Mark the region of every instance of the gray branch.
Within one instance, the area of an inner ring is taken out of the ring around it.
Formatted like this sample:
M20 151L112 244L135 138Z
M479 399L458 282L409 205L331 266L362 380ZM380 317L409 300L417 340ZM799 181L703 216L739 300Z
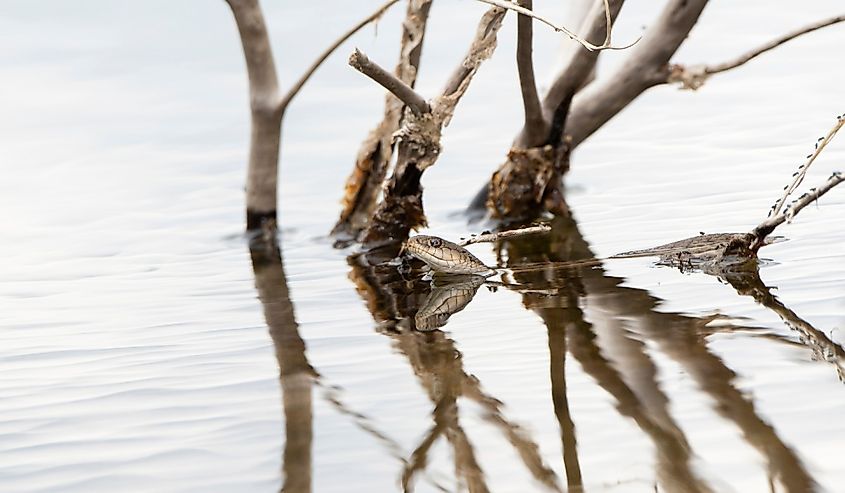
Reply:
M646 90L668 80L668 62L686 38L698 19L708 0L670 0L654 25L650 27L638 44L633 49L626 63L607 81L597 87L592 83L590 94L581 94L575 99L567 121L566 133L572 137L572 146L575 147L588 137Z
M394 75L366 57L363 53L356 49L350 56L349 61L349 65L370 78L382 86L406 104L415 114L420 115L430 113L431 109L423 97L412 88Z

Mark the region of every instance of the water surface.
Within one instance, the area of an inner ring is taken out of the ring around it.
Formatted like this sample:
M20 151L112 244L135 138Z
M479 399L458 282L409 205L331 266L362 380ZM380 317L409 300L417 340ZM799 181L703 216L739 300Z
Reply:
M432 333L412 330L433 288L333 248L326 234L335 219L342 187L360 141L381 115L382 93L344 64L345 52L332 59L293 104L285 121L280 199L281 251L253 250L240 235L248 126L245 74L234 24L223 2L93 2L83 6L54 3L0 5L0 108L0 233L0 488L4 491L279 491L464 491L771 491L841 490L845 485L840 447L845 435L841 348L845 338L845 268L841 222L845 208L842 191L836 189L780 232L790 240L762 250L772 261L755 275L731 280L655 267L652 259L609 260L600 266L516 273L505 288L478 287L472 300ZM801 39L687 94L668 87L651 90L576 151L567 184L574 220L557 220L551 237L471 247L484 262L506 265L606 256L699 234L748 230L759 221L800 160L842 111L842 64L834 63L845 34L836 27ZM460 212L502 158L522 119L513 61L514 21L509 19L495 57L484 65L445 136L443 157L424 177L431 233L454 239L487 226L467 224ZM835 12L836 4L815 2L709 6L678 60L719 62L777 34ZM292 82L331 36L367 13L373 5L268 5L267 17L283 83ZM419 89L433 95L461 55L482 7L466 1L434 5ZM387 65L395 58L400 8L351 43ZM617 40L635 37L659 8L649 2L630 2L618 24ZM834 140L808 179L809 186L843 165L845 146ZM538 28L538 71L550 68L559 38ZM611 70L625 55L608 52L600 69Z

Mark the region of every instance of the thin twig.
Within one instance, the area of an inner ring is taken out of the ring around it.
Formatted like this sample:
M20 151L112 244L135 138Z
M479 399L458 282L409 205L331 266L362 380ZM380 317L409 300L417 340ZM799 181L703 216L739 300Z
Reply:
M742 55L734 60L711 66L707 66L705 70L708 74L714 74L735 68L747 62L763 53L800 36L837 23L845 21L845 15L840 15L811 24L775 39L761 46Z
M317 69L337 48L363 27L381 17L387 9L398 2L400 0L389 0L374 12L354 26L340 37L322 53L296 82L282 99L279 103L279 108L283 112L287 106Z
M835 186L845 181L845 176L840 172L834 172L822 185L808 193L803 195L795 201L783 212L767 219L752 230L752 232L756 237L751 246L752 251L756 251L763 243L766 236L773 232L776 227L785 222L790 221L805 207L817 200Z
M629 48L638 42L639 38L629 44L622 46L610 46L611 30L611 22L609 10L608 0L604 0L607 23L607 33L603 45L595 45L580 37L574 32L563 26L559 26L547 18L536 14L532 11L507 0L478 0L478 1L517 12L517 13L531 17L549 26L557 32L561 32L591 51L612 50L621 50Z
M778 199L768 213L767 217L777 216L781 211L787 198L791 195L802 182L810 165L814 162L817 157L832 139L837 132L845 125L845 115L837 117L837 122L826 136L819 139L816 144L813 153L807 156L807 161L801 165L792 182L784 188L784 192L781 198Z
M394 75L366 57L363 53L356 49L349 57L349 65L381 85L402 101L418 115L422 115L431 111L430 107L423 97L408 85Z
M668 75L667 82L672 83L680 83L682 89L696 90L702 86L711 75L719 73L739 67L760 55L798 37L825 27L845 21L845 14L819 21L774 39L729 61L713 65L673 65Z
M466 246L472 244L486 242L495 242L500 240L509 239L516 237L538 234L547 233L553 229L548 225L537 225L528 227L492 233L486 233L469 238L458 243L461 246Z

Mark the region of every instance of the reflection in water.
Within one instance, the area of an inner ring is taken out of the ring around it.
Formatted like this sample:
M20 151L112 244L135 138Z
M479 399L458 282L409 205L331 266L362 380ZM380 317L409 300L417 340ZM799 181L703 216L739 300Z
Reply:
M479 288L485 281L485 277L474 275L463 275L461 276L451 276L434 279L431 286L431 291L418 310L414 317L417 330L424 331L433 330L445 326L450 316L464 309L473 298Z
M547 327L550 358L551 401L560 432L566 491L575 492L585 490L575 426L567 395L566 360L570 355L593 381L611 397L620 416L631 420L654 445L655 490L671 492L710 492L718 490L697 470L695 453L682 427L673 416L671 400L661 387L651 351L656 350L677 362L712 403L716 414L739 429L745 441L759 452L765 463L771 487L790 492L814 491L818 487L795 451L780 438L776 430L759 415L751 395L735 386L736 375L707 345L706 337L716 330L755 330L747 327L709 325L718 317L696 317L657 311L658 300L644 290L621 286L624 279L607 276L599 265L573 262L594 257L572 218L556 218L549 236L512 239L498 245L497 257L510 269L499 284L522 294L523 306L537 314ZM312 391L315 385L327 389L326 398L339 412L352 418L360 429L375 437L399 463L398 480L404 491L411 491L421 478L446 491L426 471L434 445L441 439L449 445L459 490L489 492L488 481L462 420L461 399L470 400L481 409L483 419L502 434L535 480L549 490L562 491L561 481L540 453L539 447L525 429L505 416L502 402L485 392L480 381L464 370L463 359L453 340L440 330L454 313L464 309L485 281L474 276L423 281L418 270L408 272L389 262L398 252L388 249L350 256L350 276L376 321L378 332L390 338L397 353L403 354L432 406L430 428L409 450L378 429L368 417L344 407L338 391L322 383L308 362L290 301L280 253L275 243L257 243L250 248L256 285L279 362L286 435L283 458L284 491L311 491ZM762 283L756 270L722 275L742 295L752 296L758 303L778 314L817 358L831 363L842 379L844 349L779 302ZM520 268L547 263L548 268ZM775 335L777 342L796 344Z
M569 351L587 373L616 400L619 414L630 417L653 442L657 451L657 482L667 491L711 491L710 487L693 471L690 446L681 429L671 416L668 397L660 390L654 365L640 340L654 341L660 350L683 366L702 391L712 398L715 410L725 419L732 421L742 432L745 439L761 453L766 460L770 481L780 483L787 492L813 491L816 485L793 450L780 439L773 427L758 416L752 400L734 386L735 373L708 349L700 330L713 318L697 318L656 311L657 300L644 291L621 286L622 279L606 276L600 268L576 267L561 271L514 274L521 285L544 286L560 290L558 295L537 300L524 294L524 305L540 314L549 329L551 340L562 341L562 337L553 333L565 332ZM506 246L509 266L541 260L568 261L592 257L573 220L558 218L553 223L552 239L544 243L529 239L511 241ZM558 416L563 437L572 432L567 411ZM559 349L551 358L561 358L564 351Z
M815 358L820 361L826 361L832 365L840 381L845 383L845 350L839 344L832 340L823 332L817 329L784 305L770 292L770 288L764 285L756 269L750 272L728 273L723 276L737 291L741 295L751 296L756 302L777 314L790 329L798 333L800 342L810 348Z
M477 460L475 449L460 421L459 397L467 398L479 405L484 412L483 418L500 431L518 454L525 466L536 480L550 490L561 491L556 474L543 461L537 445L521 426L508 420L503 414L500 401L484 392L480 380L464 372L461 352L456 349L454 341L441 332L433 329L444 324L450 315L466 306L481 284L479 279L451 279L455 284L430 284L424 281L407 279L392 265L385 262L397 254L395 249L350 257L351 277L379 326L379 331L391 338L397 351L405 356L432 404L432 426L414 449L401 475L403 491L412 491L415 476L426 468L429 452L438 439L445 438L452 450L456 477L469 492L489 492L484 473Z
M290 299L280 250L276 241L254 240L249 246L255 280L255 284L275 350L279 366L285 422L285 440L282 463L284 481L281 492L311 492L313 418L312 407L312 389L317 375L305 356L305 343L299 334L292 303Z
M694 452L681 426L672 415L670 399L660 386L656 366L645 347L648 343L678 363L712 401L716 412L739 429L746 441L764 457L770 482L790 492L813 491L818 487L795 452L781 440L774 428L758 415L752 398L735 386L736 374L707 347L705 336L713 331L707 326L718 317L695 317L657 311L658 301L646 291L622 286L623 279L606 276L599 265L573 262L594 257L572 218L555 218L551 235L541 238L517 238L498 245L497 255L511 270L503 276L502 285L522 294L524 307L538 314L548 329L552 402L560 431L567 491L583 491L584 485L577 447L576 428L568 407L565 366L568 353L615 402L618 414L632 420L655 447L655 488L671 492L710 492L716 489L696 470ZM445 437L454 451L455 473L470 491L487 491L484 475L459 420L458 397L466 397L481 404L488 413L487 420L501 429L534 476L549 488L559 488L556 475L544 465L535 444L520 427L504 418L499 401L484 394L477 379L464 373L461 356L448 336L436 329L446 324L451 313L464 309L483 281L465 278L457 282L428 284L413 273L405 276L394 266L384 262L396 254L395 250L350 258L351 276L383 333L394 339L397 351L405 355L434 406L432 427L409 458L402 477L404 488L410 489L415 474L425 469L429 451L439 437ZM740 294L747 294L779 315L821 359L831 361L841 373L842 348L778 302L761 283L755 271L727 277ZM548 268L522 268L550 262ZM752 329L735 327L721 330Z

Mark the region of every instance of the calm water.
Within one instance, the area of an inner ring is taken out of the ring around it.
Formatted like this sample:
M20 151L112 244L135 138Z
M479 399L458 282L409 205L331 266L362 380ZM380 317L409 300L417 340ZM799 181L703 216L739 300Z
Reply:
M396 270L366 267L364 259L333 249L326 235L336 217L342 185L361 139L381 115L382 94L343 62L354 45L388 65L395 59L400 7L343 49L293 104L285 122L281 194L282 252L251 250L240 235L248 117L243 61L231 16L223 2L52 2L0 4L0 294L0 490L12 492L171 491L396 491L405 486L416 491L843 491L845 295L844 190L835 190L779 232L790 239L762 251L772 261L755 276L729 280L655 267L651 259L610 260L599 267L514 273L505 287L441 286L400 278ZM506 265L602 256L709 232L744 231L757 224L797 164L843 109L842 26L794 42L689 94L666 87L651 90L577 151L567 185L576 222L558 221L550 238L471 247L485 262ZM487 227L467 224L460 212L503 155L522 118L512 61L514 21L508 20L495 58L483 67L447 132L443 157L424 177L431 233L454 239ZM719 62L779 33L837 12L834 1L711 5L677 60ZM307 5L278 3L266 10L282 80L289 83L332 36L375 7L328 0ZM434 5L419 89L433 95L460 56L483 6L455 1ZM454 298L462 305L438 332L410 331L432 299ZM659 6L641 0L627 5L615 36L623 42L639 34ZM808 187L844 165L845 142L834 141L810 175ZM538 71L550 70L559 38L538 28ZM608 53L600 69L611 70L625 55Z

